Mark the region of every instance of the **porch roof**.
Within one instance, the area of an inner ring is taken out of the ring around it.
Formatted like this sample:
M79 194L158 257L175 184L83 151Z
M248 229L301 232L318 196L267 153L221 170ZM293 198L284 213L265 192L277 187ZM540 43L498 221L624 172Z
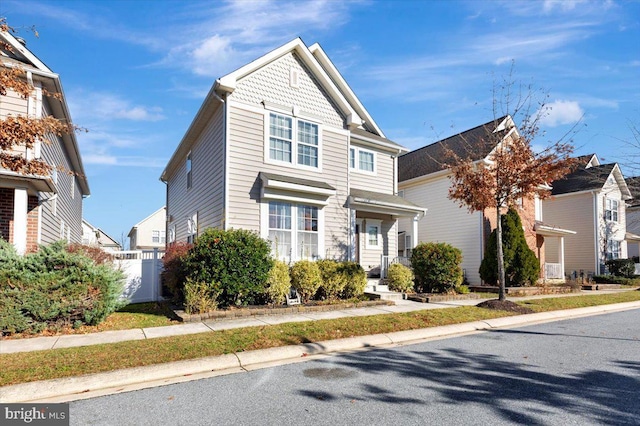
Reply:
M545 236L562 236L575 235L576 231L569 230L560 228L555 226L549 225L537 220L534 226L534 230L537 234Z
M26 186L31 191L39 192L56 193L56 187L49 176L35 175L25 175L5 169L0 168L0 182L2 182L1 186L18 187L22 187Z
M424 215L427 209L419 206L398 196L391 194L384 194L371 191L356 189L351 189L348 199L348 207L361 211L388 214L396 216L407 216Z
M625 235L625 240L629 241L636 242L640 243L640 235L635 234L628 232L626 232Z

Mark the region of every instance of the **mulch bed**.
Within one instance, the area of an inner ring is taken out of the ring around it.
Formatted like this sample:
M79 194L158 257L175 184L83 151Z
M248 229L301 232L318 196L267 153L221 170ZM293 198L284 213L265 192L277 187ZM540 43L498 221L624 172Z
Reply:
M514 302L507 300L501 301L497 299L492 299L480 303L475 306L488 309L507 311L522 314L526 314L533 313L536 312L529 308L521 306Z

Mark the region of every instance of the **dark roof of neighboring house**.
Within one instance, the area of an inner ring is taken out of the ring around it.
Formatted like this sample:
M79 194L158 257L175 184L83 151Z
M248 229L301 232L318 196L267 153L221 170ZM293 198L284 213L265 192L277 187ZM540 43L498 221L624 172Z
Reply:
M586 168L581 168L569 174L562 179L552 182L552 195L556 195L598 189L602 188L611 173L616 165L616 163L612 163ZM585 156L577 158L580 160Z
M461 158L470 158L473 162L487 157L490 152L495 148L494 138L488 138L495 126L503 122L508 116L505 116L436 142L403 155L398 158L398 182L404 181L443 170L446 160L444 151L448 148Z
M640 176L636 177L632 177L625 179L625 180L633 198L629 201L631 206L636 206L640 205Z

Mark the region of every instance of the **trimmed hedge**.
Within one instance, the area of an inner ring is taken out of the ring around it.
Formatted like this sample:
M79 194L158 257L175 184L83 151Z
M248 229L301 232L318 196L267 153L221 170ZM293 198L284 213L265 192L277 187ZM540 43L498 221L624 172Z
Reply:
M284 261L276 260L271 270L270 270L265 291L265 295L268 303L277 304L283 304L286 300L286 296L291 287L291 281L289 273L289 267Z
M320 268L316 262L305 260L296 262L291 268L290 273L292 287L296 289L302 300L305 303L313 298L322 284L323 283Z
M452 291L457 286L461 284L463 280L463 272L460 266L462 259L462 255L460 250L446 243L422 243L415 247L412 253L411 262L415 276L415 287L417 292L422 293L429 293L433 292L440 293Z
M76 246L70 250L62 241L47 246L43 246L35 253L19 256L12 245L0 239L0 329L3 334L17 333L21 332L36 333L48 328L56 328L68 326L95 325L101 322L110 314L127 302L120 299L124 283L124 274L105 259L102 264L97 264L88 256L83 248Z
M414 291L414 280L415 278L412 270L404 265L398 263L394 263L389 266L387 274L388 286L391 291L401 292L406 293Z
M633 259L612 259L605 262L605 263L610 273L615 276L618 277L632 278L635 273L635 263Z
M208 228L200 235L186 256L184 266L188 272L186 278L198 283L206 283L218 295L217 302L222 307L255 304L263 302L265 290L271 269L274 262L270 255L270 247L269 242L259 237L257 233L242 229L221 230L213 228Z

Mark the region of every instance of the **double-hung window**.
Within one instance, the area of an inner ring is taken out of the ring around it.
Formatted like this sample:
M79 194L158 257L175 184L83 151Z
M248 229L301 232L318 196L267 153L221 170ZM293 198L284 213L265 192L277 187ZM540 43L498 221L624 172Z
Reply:
M605 219L608 221L618 222L619 201L614 199L606 198L605 215Z
M276 258L297 259L317 259L319 255L318 241L319 227L319 212L317 207L276 201L271 201L269 205L268 237L272 244L272 252Z
M166 237L166 231L162 230L152 230L152 243L165 243Z
M622 254L621 246L621 242L616 240L608 240L607 243L607 251L606 256L607 260L617 259L621 258Z
M376 170L375 165L375 154L374 152L358 148L350 148L349 153L350 157L349 162L350 169L368 173L375 173Z
M315 168L319 168L319 128L318 124L313 123L280 114L270 113L269 118L269 159L272 160L303 166Z

